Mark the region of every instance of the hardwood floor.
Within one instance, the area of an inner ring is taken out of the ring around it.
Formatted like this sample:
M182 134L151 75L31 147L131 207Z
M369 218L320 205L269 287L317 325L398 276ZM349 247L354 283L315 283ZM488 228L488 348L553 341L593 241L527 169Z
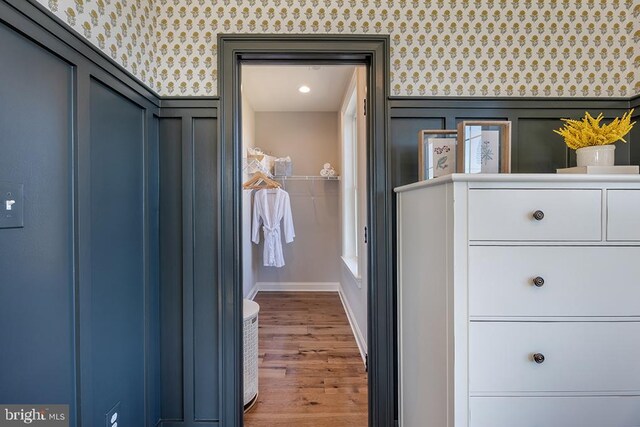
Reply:
M259 391L257 404L245 415L245 427L334 427L349 426L366 427L368 414L367 387L367 374L338 294L327 292L260 292L254 300L260 305L259 324Z

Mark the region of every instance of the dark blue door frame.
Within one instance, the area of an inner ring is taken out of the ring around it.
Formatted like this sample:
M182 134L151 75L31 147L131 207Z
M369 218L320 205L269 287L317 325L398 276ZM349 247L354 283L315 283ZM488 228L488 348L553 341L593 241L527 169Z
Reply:
M243 425L242 337L241 184L241 152L240 67L242 63L298 63L363 64L367 66L368 102L370 106L367 116L368 142L368 219L371 240L368 246L369 268L368 316L369 426L388 427L394 425L395 397L394 377L395 319L395 300L393 290L392 223L388 112L389 36L345 35L220 35L218 39L219 57L219 93L221 101L219 159L220 222L219 281L221 308L220 336L221 360L221 421L225 427L239 427Z

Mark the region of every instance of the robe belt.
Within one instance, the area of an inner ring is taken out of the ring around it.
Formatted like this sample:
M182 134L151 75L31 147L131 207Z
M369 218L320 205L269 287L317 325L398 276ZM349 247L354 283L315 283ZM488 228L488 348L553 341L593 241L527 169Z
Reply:
M280 238L280 224L272 227L263 226L263 230L265 238L265 248L268 248L267 255L268 253L268 265L276 265L276 243Z

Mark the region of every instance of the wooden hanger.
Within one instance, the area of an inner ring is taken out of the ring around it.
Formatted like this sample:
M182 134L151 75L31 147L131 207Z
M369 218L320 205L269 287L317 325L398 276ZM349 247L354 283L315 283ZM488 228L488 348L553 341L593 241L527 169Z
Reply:
M270 178L262 172L256 172L250 179L243 184L243 189L261 189L266 188L268 189L279 188L282 186L278 182Z

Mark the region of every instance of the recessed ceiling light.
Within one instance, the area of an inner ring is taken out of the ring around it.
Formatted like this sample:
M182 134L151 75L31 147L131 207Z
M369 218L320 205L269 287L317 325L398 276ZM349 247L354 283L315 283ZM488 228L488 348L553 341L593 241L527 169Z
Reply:
M311 89L308 86L304 85L302 87L301 85L298 89L300 93L309 93Z

